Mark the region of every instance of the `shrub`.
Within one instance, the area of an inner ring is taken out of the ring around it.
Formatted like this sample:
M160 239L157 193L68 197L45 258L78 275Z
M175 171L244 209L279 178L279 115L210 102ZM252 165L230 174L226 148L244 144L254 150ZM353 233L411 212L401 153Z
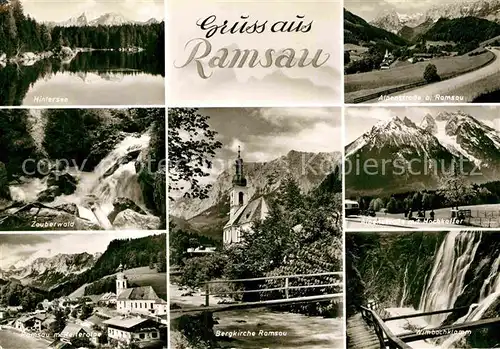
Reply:
M182 275L180 281L181 285L185 285L192 288L197 288L202 286L203 282L219 278L223 275L224 270L226 263L226 257L217 253L215 253L199 257L196 257L186 260Z
M423 76L424 80L428 83L436 82L441 80L441 79L438 73L437 68L434 64L430 64L430 62L426 67Z

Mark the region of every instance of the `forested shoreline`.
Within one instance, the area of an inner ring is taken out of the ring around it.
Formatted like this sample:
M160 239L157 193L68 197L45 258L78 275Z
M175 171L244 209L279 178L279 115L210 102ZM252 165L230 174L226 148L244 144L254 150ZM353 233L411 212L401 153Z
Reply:
M164 23L136 24L128 24L116 26L75 26L71 27L49 26L25 15L20 0L13 0L0 6L0 62L10 60L14 57L18 57L25 53L45 53L50 52L56 55L69 55L62 48L81 48L101 50L109 50L142 49L151 53L155 59L163 61L164 53Z

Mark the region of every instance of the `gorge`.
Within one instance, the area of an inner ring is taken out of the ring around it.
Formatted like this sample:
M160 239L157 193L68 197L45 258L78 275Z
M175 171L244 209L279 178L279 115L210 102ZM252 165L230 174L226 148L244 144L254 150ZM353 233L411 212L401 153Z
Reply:
M371 300L380 304L382 317L387 317L452 309L456 310L442 314L391 321L385 323L394 334L398 335L450 325L464 324L484 319L499 318L500 310L500 235L496 232L482 232L455 232L397 233L351 233L346 236L346 258L348 289L354 293L347 292L348 315L355 315L359 306ZM408 343L411 347L426 348L492 348L500 343L500 337L493 326L468 331L464 331L445 336Z

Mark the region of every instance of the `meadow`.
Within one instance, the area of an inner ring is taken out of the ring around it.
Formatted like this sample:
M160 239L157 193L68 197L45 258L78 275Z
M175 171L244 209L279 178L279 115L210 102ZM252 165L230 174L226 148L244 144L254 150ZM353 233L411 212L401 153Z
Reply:
M423 74L426 66L431 63L437 67L438 73L442 79L446 79L472 71L493 62L496 56L490 52L474 56L465 55L454 57L438 58L409 65L400 66L387 70L376 70L364 73L345 75L344 79L345 93L345 101L348 103L355 98L386 90L390 88L421 82L423 81Z

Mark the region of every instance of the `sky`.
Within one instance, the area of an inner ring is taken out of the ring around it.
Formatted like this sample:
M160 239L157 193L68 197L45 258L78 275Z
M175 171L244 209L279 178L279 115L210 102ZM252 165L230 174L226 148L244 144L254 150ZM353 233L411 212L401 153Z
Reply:
M382 120L389 120L396 116L402 118L406 116L418 125L427 113L435 117L438 114L443 111L451 112L462 111L472 116L488 125L500 131L500 107L492 106L464 106L456 107L452 106L440 107L414 107L393 107L389 108L373 107L364 107L346 108L345 115L346 132L345 139L346 145L350 143L363 134L368 131L377 123Z
M85 252L92 254L99 252L104 252L111 241L116 239L137 238L155 234L150 232L104 232L92 233L86 232L82 234L52 234L48 233L40 234L0 234L0 269L8 269L13 265L16 267L21 267L31 263L37 258L44 257L52 257L58 254L73 254Z
M213 182L224 169L232 168L240 145L241 153L244 162L267 162L287 154L292 150L307 152L340 152L342 148L341 108L199 108L199 113L211 117L208 121L211 129L217 131L217 139L224 145L216 152L216 156L212 161L213 165L211 169L207 169L210 175L200 181L207 183ZM171 193L174 197L180 194Z
M88 20L92 20L106 13L112 12L120 14L129 20L138 21L146 21L153 17L159 20L164 18L164 0L21 0L25 13L38 21L46 22L53 21L64 21L72 17L77 17L86 12Z
M458 1L448 0L422 0L418 1L410 0L362 0L364 1L356 0L344 0L344 7L351 12L359 16L368 21L375 19L380 14L385 11L395 10L400 13L405 14L411 14L423 12L435 5L443 5L447 3L456 4Z

